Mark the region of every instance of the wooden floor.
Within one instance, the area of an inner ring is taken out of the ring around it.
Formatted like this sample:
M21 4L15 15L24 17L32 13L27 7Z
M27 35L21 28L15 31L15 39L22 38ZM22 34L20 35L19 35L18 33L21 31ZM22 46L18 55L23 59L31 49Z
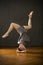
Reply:
M16 52L16 48L12 49L0 49L0 65L43 65L43 48L39 47L30 47L32 48L27 48L27 52L25 53L18 53Z

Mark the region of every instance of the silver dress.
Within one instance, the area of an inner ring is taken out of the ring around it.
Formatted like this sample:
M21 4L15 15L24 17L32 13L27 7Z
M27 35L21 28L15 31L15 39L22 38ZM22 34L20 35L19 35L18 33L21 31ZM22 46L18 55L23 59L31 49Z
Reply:
M26 41L29 41L30 40L28 34L27 36L27 31L22 25L17 31L20 35L18 40L18 44L23 43Z

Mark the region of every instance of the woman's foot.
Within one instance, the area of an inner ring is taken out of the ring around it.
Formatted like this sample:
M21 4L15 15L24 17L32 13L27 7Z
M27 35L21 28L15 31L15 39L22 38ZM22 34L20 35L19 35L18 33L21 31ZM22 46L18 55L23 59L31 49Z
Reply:
M2 37L3 38L5 38L9 36L6 32Z
M30 17L28 18L32 18L33 11L32 10L28 16Z

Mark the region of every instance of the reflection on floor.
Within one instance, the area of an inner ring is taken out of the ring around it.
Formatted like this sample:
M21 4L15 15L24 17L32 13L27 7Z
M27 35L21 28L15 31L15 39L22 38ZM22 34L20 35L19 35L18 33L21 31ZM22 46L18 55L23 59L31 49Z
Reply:
M43 56L43 48L39 47L30 47L32 48L27 48L27 52L25 53L18 53L16 52L16 48L12 49L0 49L0 65L42 65L43 61L42 62Z

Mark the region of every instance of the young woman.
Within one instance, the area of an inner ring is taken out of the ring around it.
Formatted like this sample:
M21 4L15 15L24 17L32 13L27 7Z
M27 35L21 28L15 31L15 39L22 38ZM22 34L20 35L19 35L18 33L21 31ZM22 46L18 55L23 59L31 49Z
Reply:
M24 26L26 25L22 26L20 26L20 25L12 22L10 25L9 29L7 31L2 37L3 38L5 38L10 35L8 34L13 30L15 29L20 35L18 41L19 47L17 48L17 52L26 52L25 41L29 41L29 38L27 34L27 30L31 29L32 27L31 19L32 17L33 12L32 10L28 16L29 17L28 21L28 25Z

